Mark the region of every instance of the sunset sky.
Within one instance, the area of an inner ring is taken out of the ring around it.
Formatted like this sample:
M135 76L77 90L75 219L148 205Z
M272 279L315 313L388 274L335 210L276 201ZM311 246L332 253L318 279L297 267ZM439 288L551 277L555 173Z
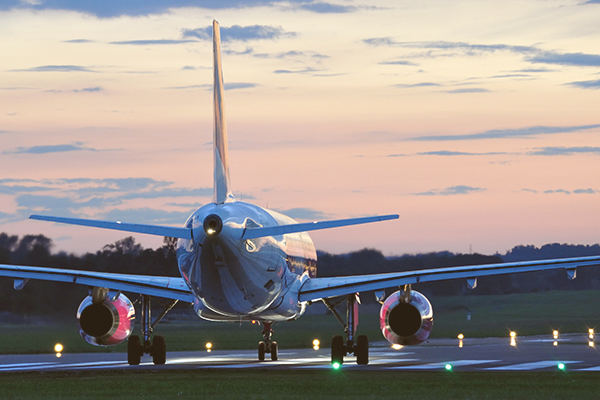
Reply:
M236 198L286 213L300 221L344 218L393 213L402 215L395 221L311 233L317 249L337 253L371 247L390 255L435 251L502 253L517 245L554 243L592 244L600 242L600 0L441 1L342 0L338 1L184 1L149 1L1 0L0 5L0 211L1 231L11 234L43 234L53 239L56 251L86 253L125 237L125 233L27 220L30 213L181 226L191 211L212 200L212 19L221 23L231 179ZM140 235L135 238L146 247L159 246L162 239Z

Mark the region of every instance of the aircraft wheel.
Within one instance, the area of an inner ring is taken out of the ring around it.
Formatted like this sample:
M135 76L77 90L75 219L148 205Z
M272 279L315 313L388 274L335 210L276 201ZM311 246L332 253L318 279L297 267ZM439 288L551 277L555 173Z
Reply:
M258 345L258 360L260 361L264 361L265 359L266 346L264 342L262 340Z
M127 347L127 359L129 365L140 365L142 355L140 338L136 335L129 336Z
M166 346L165 337L160 335L156 335L153 339L151 351L152 358L155 365L161 365L165 364L166 360Z
M271 356L271 360L273 361L277 361L278 359L278 346L277 342L271 342L270 350Z
M356 353L357 360L357 364L362 365L367 365L369 360L369 345L367 336L361 335L357 337Z
M343 336L337 335L332 337L331 356L331 360L332 364L335 363L343 364L343 359L346 352L345 349Z

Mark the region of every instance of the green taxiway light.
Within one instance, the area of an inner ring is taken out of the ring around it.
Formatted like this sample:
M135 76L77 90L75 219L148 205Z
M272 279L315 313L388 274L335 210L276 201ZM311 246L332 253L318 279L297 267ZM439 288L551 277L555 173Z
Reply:
M453 367L450 363L449 363L445 365L445 369L448 371L452 371Z
M559 363L557 367L558 367L559 370L564 371L565 369L565 364L563 363Z
M340 369L341 365L340 363L336 362L332 364L333 369L337 370Z

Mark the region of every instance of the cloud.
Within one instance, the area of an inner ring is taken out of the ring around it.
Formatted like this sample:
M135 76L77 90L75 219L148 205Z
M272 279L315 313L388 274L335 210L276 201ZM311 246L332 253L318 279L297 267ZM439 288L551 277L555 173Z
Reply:
M346 6L328 3L320 2L312 2L308 3L303 3L298 6L300 9L322 14L329 13L347 13L352 12L357 10L357 7L351 6Z
M283 70L285 69L277 70L273 71L273 73L278 74L305 74L317 72L321 72L321 70L308 67L307 68L300 70Z
M166 45L181 44L198 42L195 40L176 40L162 39L160 40L139 40L119 41L109 42L109 44L120 45L138 45L142 46L153 45Z
M174 8L199 6L198 2L194 0L148 1L107 0L99 1L61 0L27 1L9 0L1 2L0 9L4 10L17 9L50 10L67 10L80 12L93 15L99 18L111 18L123 16L127 16L138 17L165 13ZM206 0L201 3L203 8L230 8L239 7L244 5L244 1L240 0Z
M98 72L88 69L90 68L80 66L72 65L44 65L46 66L41 66L24 69L17 69L9 70L9 72Z
M294 208L290 209L282 210L280 208L275 210L290 217L295 219L312 220L321 220L330 218L330 216L320 211L309 208Z
M535 46L526 46L502 44L475 44L464 42L430 41L402 42L389 37L382 37L378 38L370 38L362 40L365 44L376 47L380 46L423 49L429 50L425 52L408 55L404 57L421 58L442 57L465 56L478 56L487 53L494 53L500 51L505 51L524 56L525 61L536 64L546 64L576 66L587 67L596 67L600 66L600 55L596 54L576 53L563 53L555 51L549 51L543 50Z
M587 89L600 89L600 80L590 80L588 81L579 81L571 82L564 85L566 85L578 88Z
M445 91L442 92L447 93L454 94L469 93L486 93L490 92L490 90L483 88L460 88L458 89L451 90Z
M433 87L442 86L441 84L430 82L419 82L421 83L409 84L400 84L392 85L392 87L401 88L406 88L425 87Z
M244 89L253 88L259 86L259 85L254 83L250 83L238 82L239 83L234 83L224 84L225 88L225 90L229 90Z
M557 72L556 71L558 70L543 68L526 68L522 69L514 71L515 72L534 73Z
M296 36L296 33L290 32L285 32L282 27L275 27L263 25L255 25L243 27L239 25L234 25L230 27L221 27L220 29L222 42L228 42L239 41L244 42L254 40L274 40L283 37L292 37ZM203 40L212 40L212 26L194 29L182 29L182 37L194 37Z
M493 79L502 78L517 78L521 77L525 78L529 78L532 76L528 74L521 74L523 73L517 74L518 73L513 73L511 74L496 75L489 77Z
M525 188L526 189L522 189L522 191L536 194L538 193L538 191L533 189L529 189Z
M31 192L40 192L52 190L50 188L42 186L36 185L38 186L30 186L18 184L14 185L12 184L8 184L0 183L0 194L9 194L7 195L21 194Z
M211 69L212 71L212 67L207 67L201 66L195 67L197 66L185 66L181 68L181 69L185 71L190 70L188 71L202 70L206 70Z
M1 154L43 154L63 152L78 151L99 151L92 148L84 147L80 145L62 144L64 145L52 145L25 147L20 147L10 151L5 151Z
M591 188L587 188L589 189L577 189L572 192L575 194L595 194L600 192Z
M393 65L412 66L418 66L419 64L406 60L394 60L390 61L385 61L377 63L380 65Z
M427 41L405 42L397 41L389 37L373 38L364 39L363 42L368 45L377 47L378 46L413 48L417 48L439 50L460 50L462 54L474 56L484 53L492 53L498 51L508 51L520 53L529 53L539 51L538 49L532 46L520 46L501 44L472 44L464 42L432 41Z
M225 83L224 86L225 90L229 90L244 89L252 88L260 86L260 85L254 83L236 82L232 82L230 83ZM174 87L168 87L165 89L184 90L189 90L198 89L208 91L212 91L214 87L214 84L205 84L201 85L194 85Z
M108 212L100 214L98 217L103 219L115 221L133 222L157 224L180 225L185 222L193 210L181 211L168 211L161 209L145 208L114 209Z
M543 192L547 194L557 193L561 193L569 195L571 194L571 192L567 190L562 189L559 189L555 190L547 190Z
M543 135L574 132L600 128L600 124L594 124L592 125L570 126L557 127L547 126L534 126L514 129L490 130L474 134L452 135L439 135L415 137L408 139L414 141L444 141L467 140L495 139L516 138L531 138L536 136Z
M213 10L232 9L266 6L276 6L281 7L281 0L176 0L166 1L154 0L150 1L114 0L92 1L69 0L5 0L0 3L0 10L24 9L39 10L69 10L89 14L99 18L114 18L123 16L140 17L167 13L172 9L188 7L194 7ZM290 0L293 10L300 9L317 13L345 13L354 11L357 7L302 0Z
M159 181L149 178L116 178L103 179L75 178L73 179L44 179L40 180L26 179L0 179L0 194L14 196L14 200L17 205L17 213L11 217L15 220L21 220L27 218L30 214L41 212L64 216L102 218L108 208L113 209L132 200L149 200L160 199L171 200L165 206L185 207L185 212L174 211L154 210L151 221L155 222L172 218L172 222L181 224L190 213L190 208L183 205L173 205L171 198L187 198L202 199L206 200L211 197L213 192L213 188L187 188L174 186L173 182ZM148 209L140 208L140 215L149 212ZM121 216L113 219L126 219ZM136 212L129 210L129 214Z
M67 40L62 42L65 43L78 43L76 44L85 43L92 43L96 41L85 39L74 39L72 40Z
M439 190L436 189L425 192L417 193L414 195L423 196L440 196L461 195L475 193L485 191L485 188L472 187L463 185L457 185L459 186L454 186Z
M600 55L593 54L575 53L542 52L541 52L540 53L526 58L526 61L533 63L540 63L562 65L587 67L588 66L596 67L600 66Z
M549 147L539 148L534 151L527 153L530 155L557 156L562 155L585 154L600 154L600 147L594 147L585 146L581 147Z
M504 155L508 153L503 152L496 152L478 153L474 153L455 151L447 151L441 150L443 151L434 151L418 153L417 155L424 155L447 156L475 156L498 155Z
M25 87L0 87L0 90L32 90L36 89L37 90L39 88Z
M329 58L329 56L314 52L315 51L302 51L290 50L290 51L275 53L271 54L263 53L252 54L253 57L260 58L285 59L289 58L294 59L306 59L320 61L324 59ZM246 49L245 54L249 54L253 53L253 49Z
M72 91L76 93L85 92L99 92L105 90L101 87L88 87L90 88L85 88L77 90L78 89Z

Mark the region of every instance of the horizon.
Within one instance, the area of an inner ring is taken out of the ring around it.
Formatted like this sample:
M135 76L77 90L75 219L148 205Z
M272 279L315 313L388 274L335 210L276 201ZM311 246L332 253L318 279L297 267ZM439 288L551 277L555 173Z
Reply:
M555 243L548 243L538 246L530 244L522 244L514 246L503 253L498 252L491 254L476 252L455 252L448 250L434 250L425 252L394 254L386 254L380 249L372 247L365 247L344 252L338 253L334 253L316 248L317 255L324 253L333 256L342 256L365 251L373 251L381 253L386 259L391 258L398 258L408 256L418 256L423 255L448 253L454 256L461 255L503 256L507 255L514 250L521 247L527 248L532 247L536 250L540 250L544 247L557 245L560 246L577 246L589 247L600 246L600 242L591 244L561 243L553 242ZM86 254L94 254L101 251L106 247L128 238L134 238L133 244L141 246L142 251L147 249L156 250L164 246L164 242L160 245L153 247L147 247L137 241L134 235L127 235L113 242L105 244L97 250L87 251L82 253L72 252L60 249L56 249L56 243L53 238L47 236L42 234L27 234L23 235L16 235L19 241L25 236L34 236L41 235L50 240L50 255L58 255L62 253L69 255L73 255L80 258ZM0 232L0 235L5 234L11 236L12 234L5 232Z
M30 213L181 226L193 210L212 200L212 46L209 28L214 18L221 24L231 183L237 199L272 208L302 222L398 213L401 219L310 234L316 247L332 254L345 254L357 248L378 248L384 255L429 253L439 248L455 253L503 254L517 244L597 243L600 231L598 171L600 152L600 117L597 112L600 90L600 2L595 0L504 3L432 0L428 2L289 0L202 2L204 9L186 0L147 3L9 0L0 5L1 42L6 53L0 69L0 129L1 145L0 220L4 229L20 236L32 231L56 238L53 242L69 253L85 253L122 238L115 232L27 220ZM156 247L163 239L132 234L145 248Z

